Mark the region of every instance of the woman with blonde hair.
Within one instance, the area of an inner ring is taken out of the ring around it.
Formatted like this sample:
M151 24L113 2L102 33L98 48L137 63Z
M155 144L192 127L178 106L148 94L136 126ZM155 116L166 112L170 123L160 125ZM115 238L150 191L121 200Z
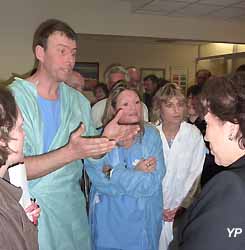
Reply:
M186 108L186 101L184 96L181 91L180 87L174 83L167 83L166 85L158 90L155 96L154 109L154 117L157 124L157 128L160 132L163 145L163 150L167 172L162 184L163 190L164 209L162 215L165 222L160 239L160 250L166 250L173 237L173 220L178 209L180 209L182 202L187 195L196 179L201 174L206 152L206 148L200 131L194 126L184 121Z
M90 205L90 218L93 249L98 250L109 250L113 249L128 250L158 250L160 236L162 225L162 180L165 173L165 168L162 149L162 143L159 133L154 126L143 122L142 107L139 96L135 90L127 86L127 82L121 81L112 89L108 99L103 119L104 126L118 114L116 113L121 112L118 124L139 124L141 129L138 135L134 138L130 140L120 142L117 147L101 159L94 160L90 159L86 160L85 164L88 175L93 177Z

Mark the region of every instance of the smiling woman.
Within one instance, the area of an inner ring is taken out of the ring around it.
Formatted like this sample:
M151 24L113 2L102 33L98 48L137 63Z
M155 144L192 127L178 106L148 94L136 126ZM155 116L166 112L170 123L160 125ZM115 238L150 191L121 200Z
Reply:
M128 250L132 249L143 250L147 249L158 250L159 241L162 225L162 179L165 173L165 166L163 158L161 138L157 130L153 126L143 122L142 108L139 96L134 88L128 86L125 81L119 81L112 89L108 98L103 120L104 126L120 112L122 113L118 122L122 124L140 124L141 130L139 134L133 138L128 140L120 141L120 145L109 153L103 158L96 161L86 160L86 168L89 175L93 179L92 184L90 210L90 218L92 230L92 235L93 249L98 250L106 250L115 249Z
M205 119L207 123L206 139L210 144L211 150L214 155L216 163L224 165L226 169L215 176L205 185L198 199L187 211L179 227L179 234L176 238L178 242L180 250L192 250L196 249L203 250L219 250L217 249L228 250L233 249L240 250L244 249L245 241L245 237L241 234L245 227L245 219L244 215L245 207L245 200L244 196L245 184L245 74L237 74L236 75L223 77L213 77L205 83L201 97L202 106L205 114Z
M115 111L117 111L121 108L123 110L123 114L118 123L125 124L143 123L142 111L142 107L140 99L138 93L132 88L126 87L126 82L122 81L120 81L112 90L107 102L105 111L104 116L102 119L104 125L108 123L113 117L115 115Z

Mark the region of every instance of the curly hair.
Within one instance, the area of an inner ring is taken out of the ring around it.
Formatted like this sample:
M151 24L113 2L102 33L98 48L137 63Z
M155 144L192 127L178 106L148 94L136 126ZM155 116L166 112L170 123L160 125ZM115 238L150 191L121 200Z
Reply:
M4 165L5 164L9 154L10 154L11 150L8 146L8 142L12 139L9 135L10 131L14 128L17 120L17 117L18 113L16 103L14 98L10 91L5 87L4 86L0 86L0 143L0 166Z
M228 121L235 124L239 125L240 130L237 136L239 140L239 146L244 149L245 145L245 73L235 73L235 74L222 77L211 77L205 84L202 91L200 99L201 103L202 112L204 113L210 112L219 118L222 122Z

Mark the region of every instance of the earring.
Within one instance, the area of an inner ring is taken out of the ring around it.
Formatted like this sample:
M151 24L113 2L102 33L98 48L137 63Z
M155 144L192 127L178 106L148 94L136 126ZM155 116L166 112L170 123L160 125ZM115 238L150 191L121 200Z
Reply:
M228 137L229 140L232 141L233 141L234 138L232 134L231 133Z

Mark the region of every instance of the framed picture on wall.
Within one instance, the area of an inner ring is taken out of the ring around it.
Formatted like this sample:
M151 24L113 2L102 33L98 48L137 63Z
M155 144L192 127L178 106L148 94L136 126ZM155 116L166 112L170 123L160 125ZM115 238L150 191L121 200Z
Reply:
M159 78L165 78L165 69L161 68L141 68L140 70L141 78L142 82L145 76L146 77L147 75L151 75L152 74L158 77Z
M99 80L99 63L97 62L76 62L74 68L74 70L80 73L85 79L85 90L92 90L96 85Z
M169 68L171 69L170 70L171 82L174 82L180 86L184 94L186 94L188 83L188 68L184 67L173 66Z

